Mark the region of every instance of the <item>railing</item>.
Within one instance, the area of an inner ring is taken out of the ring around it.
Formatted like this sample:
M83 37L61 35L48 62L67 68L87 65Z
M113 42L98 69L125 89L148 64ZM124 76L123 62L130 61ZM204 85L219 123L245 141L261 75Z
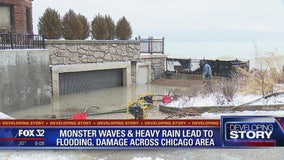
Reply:
M43 36L30 34L22 34L4 33L0 33L0 50L13 49L45 49L45 40Z
M246 70L249 71L250 63L250 61L241 61L237 59L233 60L229 60L225 61L219 60L191 59L171 58L166 58L166 69L167 71L176 72L186 73L195 74L201 74L202 72L201 61L205 61L210 65L212 69L213 75L220 76L228 77L232 76L233 73L236 73L236 67L238 67Z
M151 54L158 53L164 54L164 38L160 39L153 39L153 37L149 37L148 39L141 39L141 37L137 37L139 38L136 38L136 40L140 40L140 52L143 53L147 53Z

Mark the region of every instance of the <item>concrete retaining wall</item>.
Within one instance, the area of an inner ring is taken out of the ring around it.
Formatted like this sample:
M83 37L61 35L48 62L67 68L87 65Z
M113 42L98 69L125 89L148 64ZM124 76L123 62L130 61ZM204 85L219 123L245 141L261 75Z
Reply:
M0 111L9 112L31 107L36 106L43 105L51 103L51 76L49 68L49 54L48 50L5 50L0 52L0 88L1 92L0 101Z
M160 78L165 71L165 65L166 59L166 55L162 54L152 55L144 54L139 56L139 61L144 63L148 63L151 64L151 80L155 79L156 78ZM155 74L155 72L159 72L160 74L160 76L156 77ZM154 71L157 69L159 69L159 71ZM157 67L158 66L160 67Z

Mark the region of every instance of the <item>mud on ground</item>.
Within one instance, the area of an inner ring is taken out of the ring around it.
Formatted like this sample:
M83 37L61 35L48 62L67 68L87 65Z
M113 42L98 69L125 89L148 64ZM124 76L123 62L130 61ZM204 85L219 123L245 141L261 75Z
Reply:
M167 76L163 75L160 79L156 79L151 82L152 84L156 84L168 86L184 87L201 86L204 84L202 79L202 75L188 74L183 74L177 73L179 74L174 74L171 76ZM216 83L222 79L221 77L215 77L213 75L212 82L212 83Z
M202 79L202 75L188 74L183 74L177 73L179 74L174 74L171 76L163 76L159 79L156 79L151 82L153 84L161 85L166 86L171 86L176 87L176 88L175 92L180 92L182 93L174 93L178 96L187 95L191 96L195 96L198 94L207 94L207 93L216 91L218 89L218 85L223 78L221 77L213 76L212 80L211 80L209 85L205 84Z

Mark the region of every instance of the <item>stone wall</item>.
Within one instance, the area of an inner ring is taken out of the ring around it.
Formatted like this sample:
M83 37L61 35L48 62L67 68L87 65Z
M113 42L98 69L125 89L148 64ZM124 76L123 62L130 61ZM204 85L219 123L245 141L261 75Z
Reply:
M159 65L161 70L161 74L164 72L166 55L162 54L154 55L149 54L143 55L140 54L140 40L118 41L112 41L105 40L101 41L95 40L96 41L90 40L46 40L46 47L50 52L50 61L51 65L61 65L84 64L96 63L117 62L131 62L131 82L136 84L136 64L139 62L150 63L152 71L151 72L151 79L154 79L154 70L156 65Z
M89 63L115 62L120 61L135 61L139 58L140 50L140 46L139 41L93 41L81 40L75 41L71 40L71 41L66 40L62 41L54 40L46 40L46 47L50 52L50 56L51 64L54 65L80 64Z
M50 61L51 65L61 65L84 64L98 63L115 62L127 62L136 61L139 59L140 51L140 45L139 41L104 41L72 40L63 40L65 41L57 40L46 40L46 47L50 52ZM132 71L131 82L135 82L135 75Z
M0 89L1 93L0 100L0 111L7 113L7 112L19 110L36 106L43 105L51 103L51 77L49 65L49 55L48 50L0 50Z

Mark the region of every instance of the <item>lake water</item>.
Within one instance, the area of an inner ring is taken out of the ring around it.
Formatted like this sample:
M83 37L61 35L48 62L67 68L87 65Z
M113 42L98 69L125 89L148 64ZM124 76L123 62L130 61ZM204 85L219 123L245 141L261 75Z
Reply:
M264 56L271 52L272 52L276 55L282 55L282 65L284 65L284 43L282 42L262 41L250 42L172 42L165 39L165 54L172 58L179 58L204 59L202 58L216 60L214 59L228 60L232 60L237 59L245 61L249 60L252 67L256 67L256 63L255 59L260 56Z

